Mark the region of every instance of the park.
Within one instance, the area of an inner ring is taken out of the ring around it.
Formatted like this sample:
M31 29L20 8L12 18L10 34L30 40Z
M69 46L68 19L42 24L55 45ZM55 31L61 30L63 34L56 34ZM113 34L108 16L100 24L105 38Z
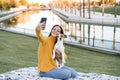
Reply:
M50 32L52 25L56 24L60 24L63 28L68 37L65 41L65 51L68 56L66 65L71 67L77 70L79 76L77 80L119 80L120 78L120 68L119 70L120 62L119 64L120 58L120 13L120 2L116 0L117 1L113 0L110 2L106 0L101 0L89 2L91 0L89 0L85 2L81 0L80 1L76 0L60 0L62 1L57 0L53 0L49 2L49 6L43 3L40 5L37 3L28 3L26 2L31 0L20 0L21 3L16 2L16 0L11 0L15 4L9 4L9 0L6 3L4 0L0 0L0 4L1 6L7 3L7 5L13 5L15 6L5 7L1 7L0 16L0 51L0 80L9 80L7 79L13 80L17 79L18 80L26 80L26 78L29 77L27 80L46 80L46 78L38 78L37 69L37 51L38 43L34 30L37 23L39 22L40 18L44 16L48 18L47 26L44 32L43 30L43 32L46 36ZM20 6L22 5L27 6L26 8L22 8L22 9L15 8L16 6ZM9 75L11 74L16 76L17 77L9 76ZM27 77L22 78L25 74ZM51 78L48 78L48 80L51 80ZM16 70L12 72L11 73L12 70ZM3 76L5 75L9 77L7 77ZM73 80L75 79L71 79L69 80ZM104 7L100 7L103 6L104 4ZM12 9L13 11L9 10ZM69 2L72 1L72 3ZM22 77L20 77L21 74Z

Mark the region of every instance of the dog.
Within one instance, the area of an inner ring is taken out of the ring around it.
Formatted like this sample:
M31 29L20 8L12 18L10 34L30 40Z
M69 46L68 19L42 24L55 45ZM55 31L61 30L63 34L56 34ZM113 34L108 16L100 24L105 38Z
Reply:
M55 45L53 50L53 54L52 58L55 59L56 63L58 68L62 68L64 65L66 61L65 60L64 56L65 52L64 51L64 47L63 42L64 44L63 40L64 42L64 38L68 37L64 34L59 34L58 38L57 36L57 41ZM56 52L56 50L58 50L62 53L58 55ZM61 58L60 56L61 54Z

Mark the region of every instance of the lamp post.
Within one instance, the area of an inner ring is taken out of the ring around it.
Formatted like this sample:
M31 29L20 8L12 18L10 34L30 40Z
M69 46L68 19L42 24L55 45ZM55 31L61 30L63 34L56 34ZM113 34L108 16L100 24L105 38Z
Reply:
M83 19L85 16L85 0L83 0Z
M88 16L89 20L91 18L90 11L90 0L88 0L89 8L88 6L89 17Z
M102 16L104 16L104 0L102 0Z
M116 11L117 13L116 1L117 0L115 0L114 7L114 17L117 18Z
M80 17L81 15L81 0L80 1L80 10L79 8L80 12Z

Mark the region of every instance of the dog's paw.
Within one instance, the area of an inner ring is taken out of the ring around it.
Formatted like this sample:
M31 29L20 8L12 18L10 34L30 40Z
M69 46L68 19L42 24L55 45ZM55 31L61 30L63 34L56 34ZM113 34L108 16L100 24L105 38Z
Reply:
M58 69L60 69L64 66L63 62L62 64L59 64Z

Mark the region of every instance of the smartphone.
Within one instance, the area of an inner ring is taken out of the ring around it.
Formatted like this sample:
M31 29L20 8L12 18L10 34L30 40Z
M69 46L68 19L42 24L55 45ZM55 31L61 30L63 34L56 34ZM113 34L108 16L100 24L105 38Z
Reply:
M48 18L44 17L42 19L41 17L40 23L42 23L46 24L47 19ZM41 30L45 30L45 26L41 28L43 29Z
M43 17L45 18L41 18L40 23L46 22L45 23L46 25L47 18Z

